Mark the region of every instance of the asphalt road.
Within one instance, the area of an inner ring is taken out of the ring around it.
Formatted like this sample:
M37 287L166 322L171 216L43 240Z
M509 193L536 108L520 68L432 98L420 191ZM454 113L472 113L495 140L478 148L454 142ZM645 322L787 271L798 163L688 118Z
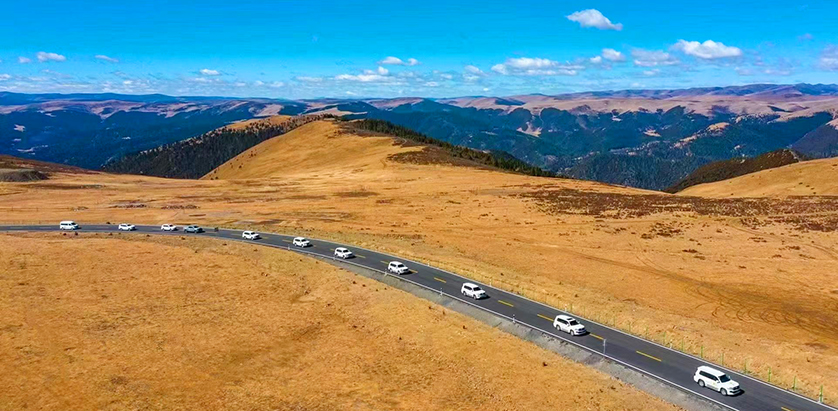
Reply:
M700 388L692 379L697 367L701 365L709 365L715 368L722 368L703 361L699 358L679 352L574 315L591 333L587 335L573 337L557 331L552 325L553 318L559 314L568 314L560 310L455 274L406 259L356 247L321 240L309 239L313 246L302 249L292 246L291 241L294 236L266 233L261 233L262 239L247 242L241 238L241 231L221 229L217 232L210 229L200 234L188 234L181 231L173 232L163 232L156 226L137 226L137 230L131 233L150 233L166 235L196 236L234 240L281 248L289 248L294 251L332 258L335 247L347 247L355 253L356 257L345 262L384 272L389 261L401 261L411 269L411 273L399 277L404 280L432 289L502 317L510 319L604 356L691 393L705 398L735 410L748 411L834 411L837 410L791 392L762 382L728 369L725 371L739 383L744 392L738 396L726 397L709 389ZM479 284L489 295L488 299L474 300L460 295L460 286L466 281ZM57 224L49 226L0 226L0 231L59 231ZM86 225L81 227L80 232L117 232L117 225Z

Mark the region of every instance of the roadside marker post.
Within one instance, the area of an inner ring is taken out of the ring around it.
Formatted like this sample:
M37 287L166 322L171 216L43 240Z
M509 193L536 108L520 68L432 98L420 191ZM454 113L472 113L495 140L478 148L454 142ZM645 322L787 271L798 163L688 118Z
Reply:
M824 394L823 393L824 389L822 384L820 387L819 399L818 400L819 403L823 403Z
M772 373L772 369L769 365L768 372L768 382L771 383Z
M603 351L604 355L606 353L607 339L603 339Z
M797 387L797 378L795 374L793 381L792 391L796 391Z

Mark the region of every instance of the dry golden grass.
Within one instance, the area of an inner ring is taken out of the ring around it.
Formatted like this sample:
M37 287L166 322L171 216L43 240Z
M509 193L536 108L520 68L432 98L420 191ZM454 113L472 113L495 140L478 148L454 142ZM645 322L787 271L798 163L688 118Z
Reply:
M790 387L795 374L802 392L811 395L824 383L828 397L838 391L838 272L838 210L768 199L759 204L737 200L701 200L580 181L537 178L476 168L394 162L391 155L418 149L391 145L385 138L342 135L333 123L323 122L310 124L254 148L219 169L221 177L249 177L244 179L185 181L132 176L60 174L45 182L0 184L0 221L10 223L39 221L52 224L68 218L84 222L195 223L307 235L338 240L432 263L573 311L681 348L697 354L703 344L707 357L741 369L747 360L750 371L765 379L771 366L773 381Z
M482 324L382 284L293 253L249 245L208 240L93 234L0 235L0 410L178 409L323 410L577 409L674 410L672 406L598 372Z
M265 123L271 125L278 125L283 123L292 117L287 115L274 115L269 117L263 118L258 118L240 121L231 124L227 127L234 130L243 129L252 124L259 123Z
M838 196L838 158L828 158L801 162L717 182L698 185L686 189L678 194L688 196L699 196L719 198L730 197L777 197L800 196Z

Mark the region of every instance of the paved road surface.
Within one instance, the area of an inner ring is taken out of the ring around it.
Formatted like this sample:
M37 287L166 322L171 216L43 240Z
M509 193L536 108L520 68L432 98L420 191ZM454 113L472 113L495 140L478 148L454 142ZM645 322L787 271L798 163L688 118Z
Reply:
M740 396L726 397L712 390L699 388L691 378L698 366L706 364L719 368L698 358L672 350L662 346L576 316L591 331L589 335L573 337L556 331L552 324L552 319L562 311L508 292L451 273L409 260L347 245L310 239L313 246L303 249L291 246L293 236L265 233L260 233L262 238L251 243L290 249L332 258L335 247L347 247L358 256L347 262L383 272L390 261L396 260L405 263L411 270L410 274L399 276L404 280L441 292L502 317L516 321L614 360L687 391L736 410L745 411L836 411L831 408L788 391L758 381L727 369L733 379L739 382L744 392ZM210 230L201 234L187 234L180 231L174 233L162 232L155 226L137 226L135 233L149 233L169 235L198 236L242 241L241 231L221 229L217 232ZM477 283L488 293L490 298L476 301L460 295L460 286L466 281ZM0 231L58 231L57 224L52 226L0 226ZM81 232L115 232L117 225L87 225L81 227Z

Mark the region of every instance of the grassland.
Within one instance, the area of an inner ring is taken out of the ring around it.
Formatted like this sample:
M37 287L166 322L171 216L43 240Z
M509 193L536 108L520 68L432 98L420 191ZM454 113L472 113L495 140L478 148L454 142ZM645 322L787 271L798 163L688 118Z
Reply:
M727 180L690 187L679 194L718 198L723 197L769 197L808 196L838 196L838 158L823 159L806 161L772 169L762 171Z
M428 262L503 287L684 350L741 369L766 380L770 369L773 382L790 388L796 376L798 391L811 396L824 384L828 401L838 389L838 262L838 209L835 198L821 196L749 199L677 196L581 181L531 177L467 166L414 160L423 147L398 145L386 137L363 137L348 133L332 123L315 121L239 155L199 182L104 174L57 174L45 182L0 184L0 213L2 222L56 222L67 218L83 222L190 223L257 229L335 239Z
M672 406L598 372L482 324L382 284L286 251L208 240L95 234L67 235L56 234L0 235L0 410L88 410L92 409L197 410L329 410L572 409L675 410Z

